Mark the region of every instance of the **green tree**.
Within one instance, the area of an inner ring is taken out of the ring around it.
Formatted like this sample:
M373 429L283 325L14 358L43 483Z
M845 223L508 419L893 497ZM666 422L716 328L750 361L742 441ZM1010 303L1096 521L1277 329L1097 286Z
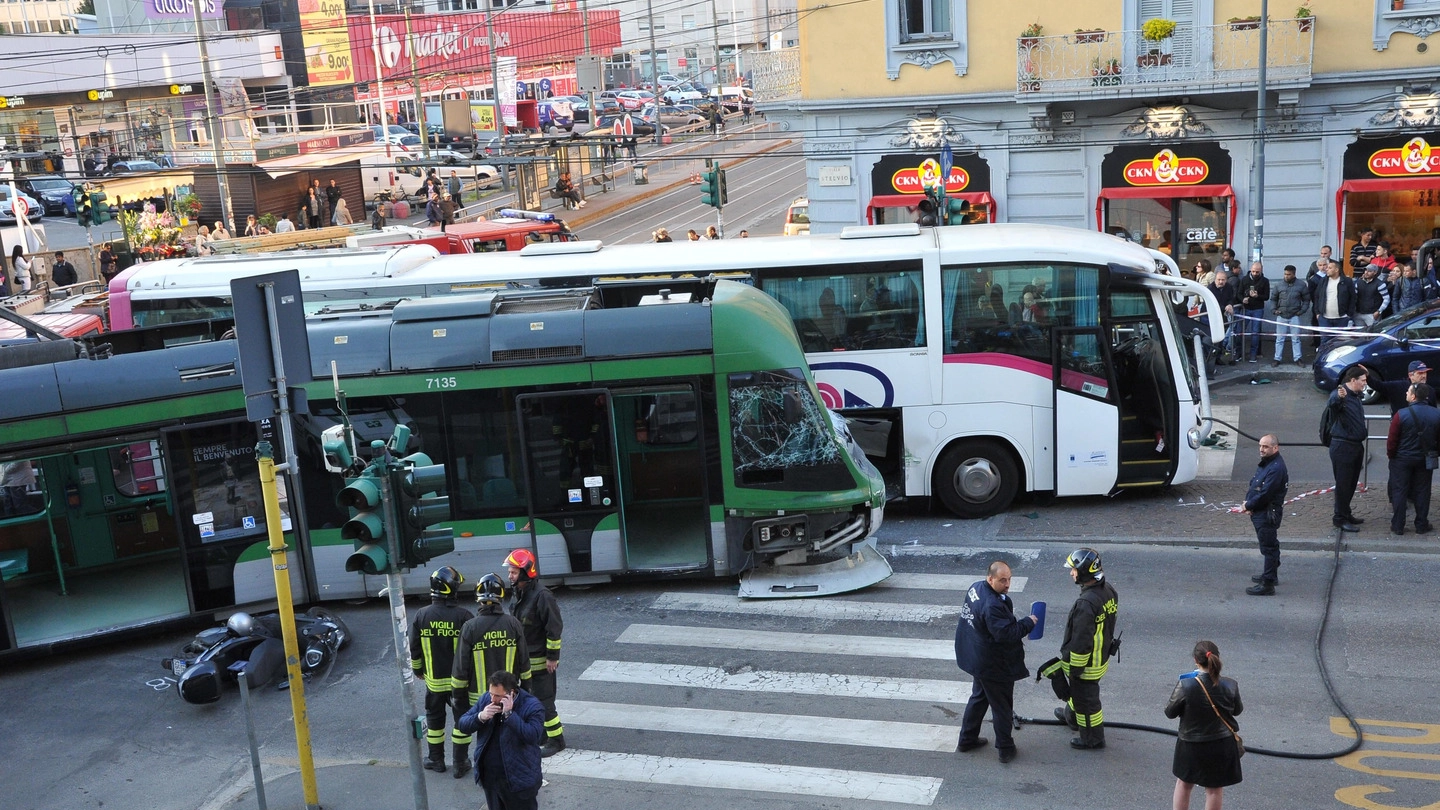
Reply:
M76 11L77 14L95 15L96 13L94 0L82 0Z

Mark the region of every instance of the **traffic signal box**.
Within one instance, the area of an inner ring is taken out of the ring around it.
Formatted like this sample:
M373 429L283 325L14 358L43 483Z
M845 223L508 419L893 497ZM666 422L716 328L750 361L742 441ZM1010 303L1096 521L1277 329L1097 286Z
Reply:
M381 476L385 474L384 462L382 457L372 462L358 475L350 479L337 498L337 504L350 510L351 517L341 528L341 537L354 543L355 551L346 559L345 571L373 575L384 574L390 571Z
M78 223L83 226L98 226L110 220L106 193L102 192L81 192L77 195L76 204L76 214Z
M433 464L425 453L414 453L402 459L392 469L392 490L395 494L397 522L399 526L402 566L409 568L422 566L435 557L452 552L454 548L454 530L431 525L450 519L449 497L442 494L446 487L445 465Z
M949 198L934 190L929 190L919 202L916 222L923 226L950 225L963 225L969 212L969 201L957 198Z
M720 209L728 202L728 191L725 170L713 165L702 174L701 190L702 194L702 203Z
M76 200L76 214L78 223L82 226L89 226L93 224L92 204L90 194L81 193Z

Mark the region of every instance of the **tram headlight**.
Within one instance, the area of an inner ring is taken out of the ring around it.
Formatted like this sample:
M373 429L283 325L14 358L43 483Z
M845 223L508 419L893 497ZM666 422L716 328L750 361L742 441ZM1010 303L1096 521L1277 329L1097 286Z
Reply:
M1188 446L1192 449L1198 449L1202 439L1201 431L1199 427L1191 427L1186 434Z

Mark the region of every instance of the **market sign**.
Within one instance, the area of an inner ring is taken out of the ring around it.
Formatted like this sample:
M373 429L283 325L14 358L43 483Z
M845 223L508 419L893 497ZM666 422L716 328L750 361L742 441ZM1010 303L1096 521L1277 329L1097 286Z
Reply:
M1382 138L1368 138L1358 139L1347 147L1343 163L1343 177L1347 180L1380 179L1428 179L1440 177L1440 131L1400 134Z
M6 109L20 107L25 105L25 98L22 96L12 96L8 97L0 96L0 109Z
M197 0L145 0L143 4L147 18L154 20L167 20L171 21L179 19L194 20L194 10ZM198 0L202 18L222 18L224 14L221 4L215 0Z
M1231 161L1227 152L1214 143L1178 143L1168 146L1154 144L1118 146L1102 160L1102 186L1109 188L1159 188L1230 183Z
M909 155L886 155L876 163L871 175L872 195L898 194L923 195L927 188L939 186L941 171L939 156ZM963 192L984 192L990 190L990 172L988 163L977 155L957 155L945 183L946 194L957 194Z

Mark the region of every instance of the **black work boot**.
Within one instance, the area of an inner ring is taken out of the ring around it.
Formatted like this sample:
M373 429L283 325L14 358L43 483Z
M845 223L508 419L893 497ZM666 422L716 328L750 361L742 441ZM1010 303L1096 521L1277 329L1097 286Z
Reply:
M438 744L434 743L428 743L428 757L423 764L424 769L440 773L446 772L446 765L444 761L444 742Z
M453 744L453 752L454 770L453 775L455 779L463 778L471 769L471 765L468 754L468 744Z
M1054 714L1057 719L1064 723L1072 730L1079 730L1079 726L1075 714L1066 707L1055 707Z
M542 758L546 758L558 753L566 748L563 734L552 737L548 737L545 742L541 745L541 754Z
M1070 744L1072 748L1086 750L1105 749L1105 738L1103 726L1081 728L1079 737L1073 738Z

